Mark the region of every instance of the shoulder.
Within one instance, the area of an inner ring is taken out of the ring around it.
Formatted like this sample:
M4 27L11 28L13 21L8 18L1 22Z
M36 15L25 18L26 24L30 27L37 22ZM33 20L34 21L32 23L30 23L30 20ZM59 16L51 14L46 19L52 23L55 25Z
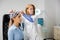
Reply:
M9 27L8 32L13 32L15 29L14 25L13 25Z

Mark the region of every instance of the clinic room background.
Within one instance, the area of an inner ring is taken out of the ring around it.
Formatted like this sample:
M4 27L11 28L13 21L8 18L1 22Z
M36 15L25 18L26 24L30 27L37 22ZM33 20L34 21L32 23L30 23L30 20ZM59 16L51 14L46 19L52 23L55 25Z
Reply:
M43 24L42 29L43 29L42 32L43 35L41 35L45 37L43 38L54 38L55 40L55 36L54 32L55 32L54 28L57 27L58 27L59 30L60 22L60 0L0 0L0 40L3 40L3 17L5 14L9 14L9 10L13 9L19 11L20 10L24 10L25 9L25 5L28 4L34 4L38 12L42 14L43 15L38 16L39 19L40 17L44 19L42 19L43 21L43 22L42 26Z

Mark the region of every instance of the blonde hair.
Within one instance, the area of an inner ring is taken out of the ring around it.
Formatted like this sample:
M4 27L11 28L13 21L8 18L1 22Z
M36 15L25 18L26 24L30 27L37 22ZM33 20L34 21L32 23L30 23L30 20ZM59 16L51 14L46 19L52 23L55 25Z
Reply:
M31 5L33 7L33 11L34 10L32 15L35 15L35 6L32 4L28 4L26 7L25 11L27 14L27 10Z

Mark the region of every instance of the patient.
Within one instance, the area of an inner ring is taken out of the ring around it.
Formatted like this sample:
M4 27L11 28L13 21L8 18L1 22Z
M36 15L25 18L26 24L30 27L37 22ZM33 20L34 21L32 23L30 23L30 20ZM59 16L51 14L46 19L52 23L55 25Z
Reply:
M8 31L8 40L24 40L24 37L23 32L20 26L18 25L20 24L22 19L21 18L21 14L19 13L13 13L15 14L10 14L12 15L11 19L12 23L9 28Z

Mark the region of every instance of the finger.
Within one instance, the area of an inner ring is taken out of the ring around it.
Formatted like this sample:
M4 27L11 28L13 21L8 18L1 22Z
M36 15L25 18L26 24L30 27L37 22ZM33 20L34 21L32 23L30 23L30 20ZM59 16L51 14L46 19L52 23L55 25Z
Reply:
M12 13L13 11L14 10L9 10L9 13Z

